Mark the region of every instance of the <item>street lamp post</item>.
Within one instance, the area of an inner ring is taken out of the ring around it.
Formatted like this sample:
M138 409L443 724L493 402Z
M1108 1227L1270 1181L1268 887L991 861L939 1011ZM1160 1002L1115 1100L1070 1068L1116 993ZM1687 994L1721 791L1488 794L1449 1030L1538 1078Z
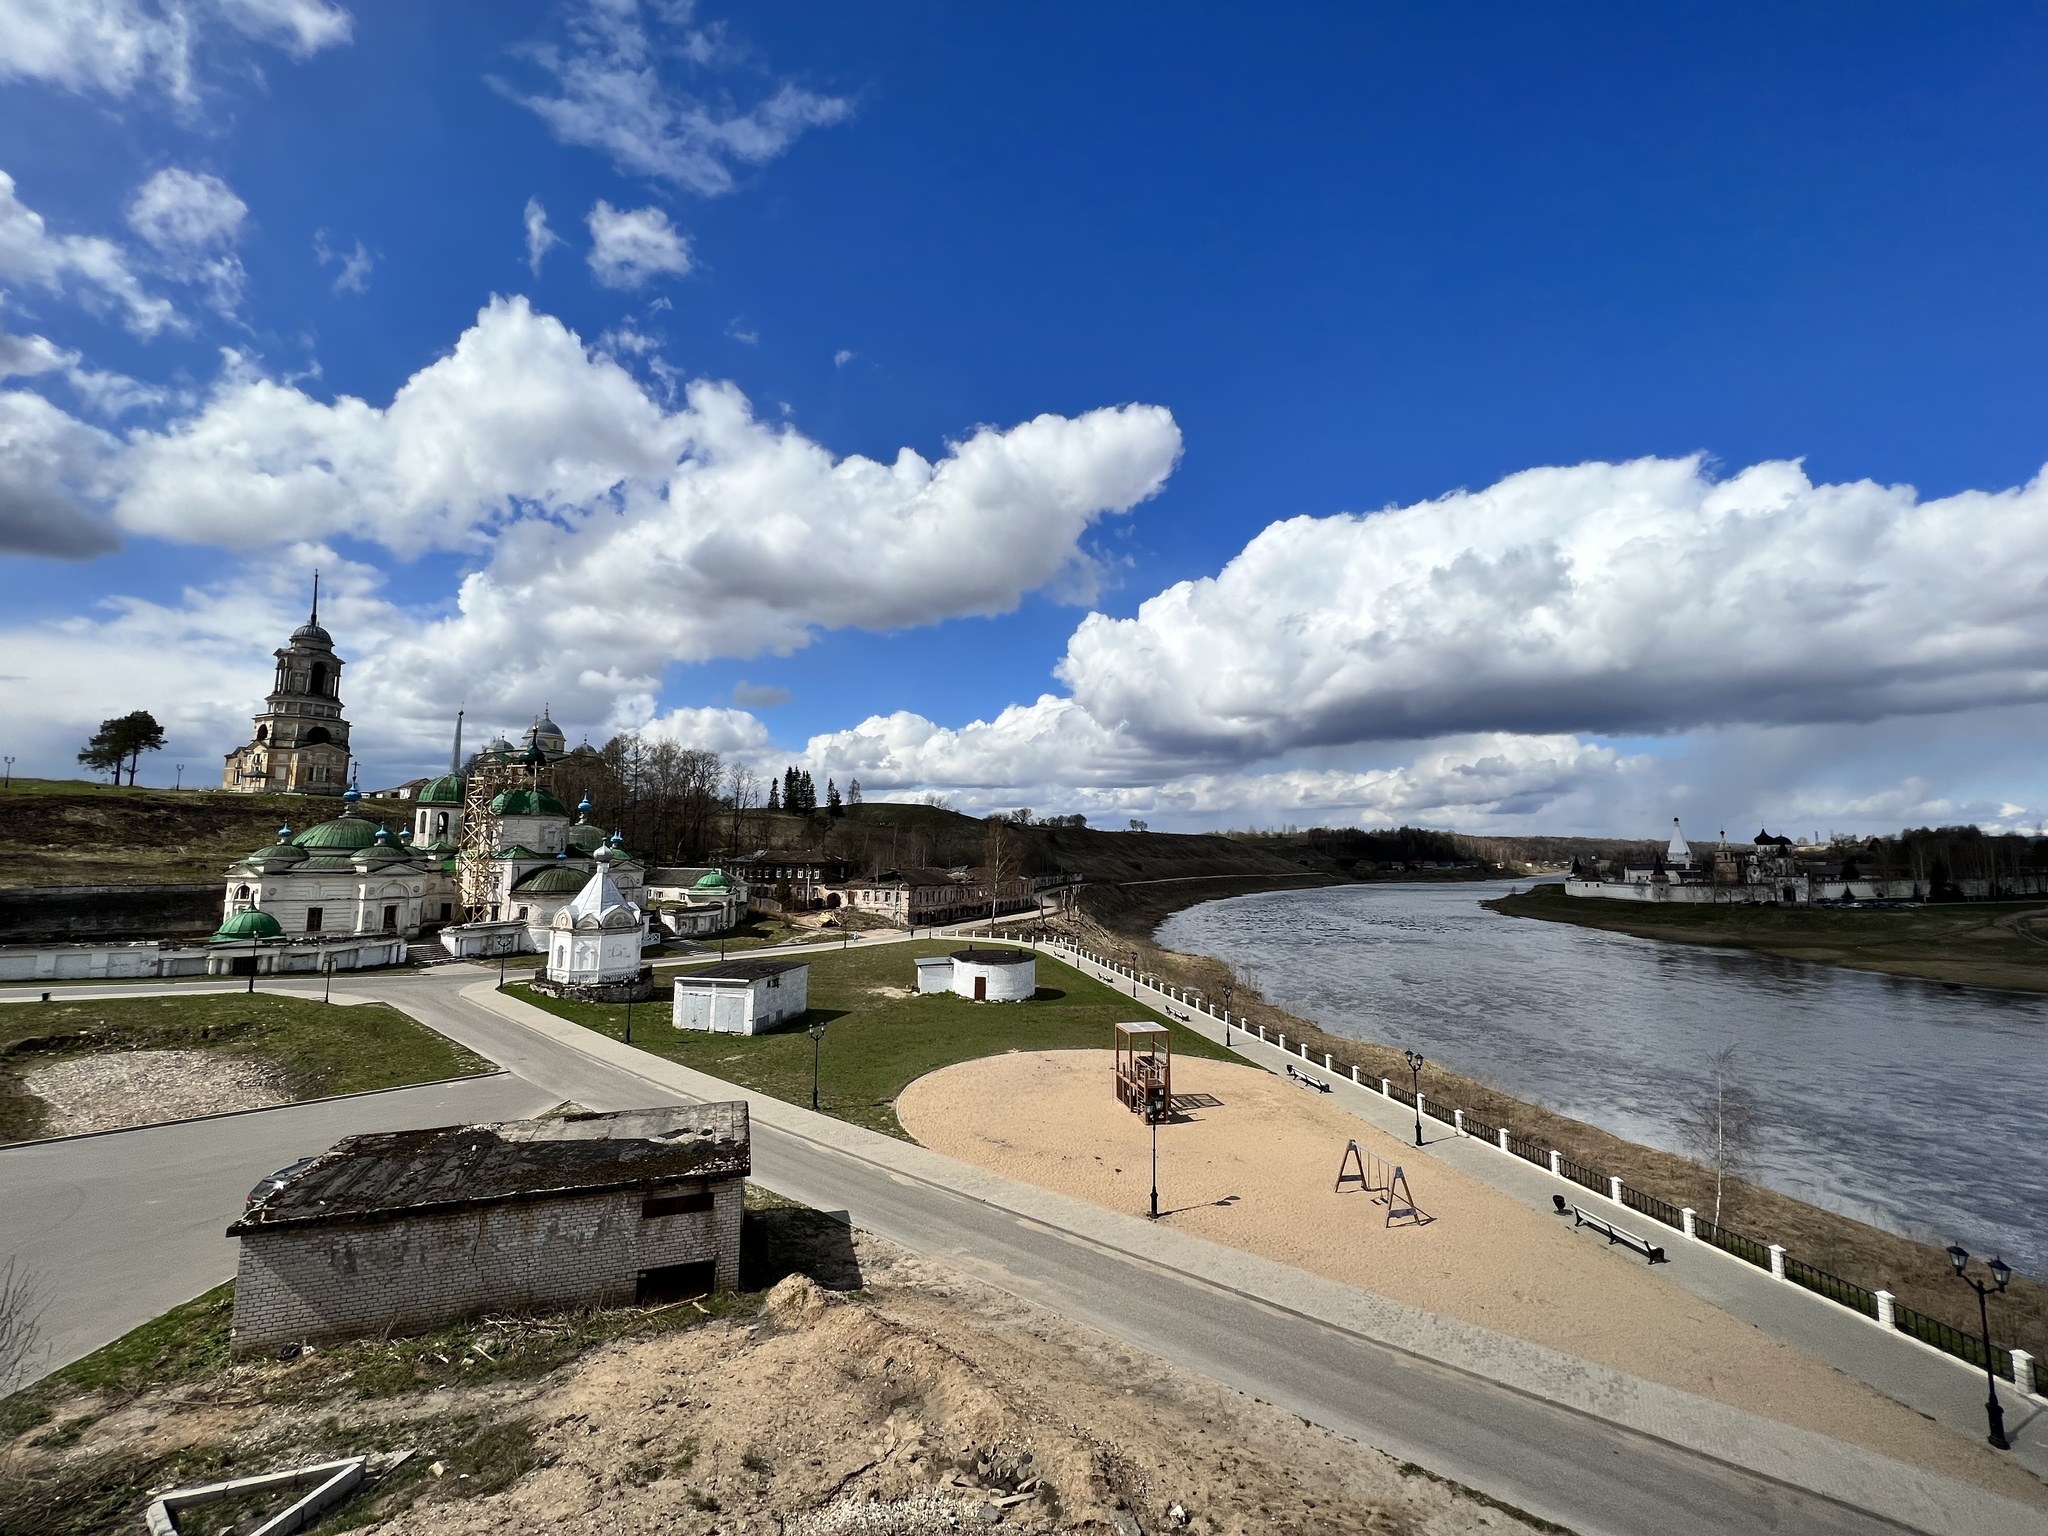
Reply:
M1980 1326L1985 1355L1987 1394L1988 1444L2003 1451L2011 1448L2005 1433L2002 1407L1998 1400L1991 1342L1988 1323L1988 1294L2005 1292L2012 1272L1998 1256L1991 1259L1987 1266L1993 1283L1988 1285L1965 1272L1970 1256L1960 1245L1951 1245L1947 1250L1957 1275L1978 1294L1980 1305Z
M251 964L246 991L248 995L253 995L255 979L258 967L258 960L260 941L260 936L252 934L252 945Z
M174 789L178 790L182 790L182 770L184 765L181 763L176 765L176 780L174 784Z
M1160 1115L1156 1112L1149 1112L1148 1117L1151 1130L1151 1148L1152 1168L1150 1202L1150 1219L1159 1219L1158 1182L1158 1126Z
M625 1027L625 1043L631 1044L632 1038L631 1032L633 1001L629 996L626 1006Z
M1407 1064L1410 1068L1413 1087L1413 1099L1415 1110L1415 1145L1420 1148L1425 1145L1422 1126L1421 1099L1419 1088L1419 1070L1426 1060L1422 1055L1412 1050L1408 1050L1404 1053Z
M1224 1004L1225 1044L1227 1049L1230 1045L1230 1021L1231 1009L1234 998L1234 985L1230 983L1225 983L1222 988Z
M4 777L0 777L0 787L11 787L11 766L17 759L11 755L4 758L5 770Z
M331 1003L331 983L334 955L330 952L323 956L323 1004Z
M813 1075L813 1086L811 1098L811 1107L814 1112L819 1111L819 1064L821 1043L826 1029L826 1020L816 1020L807 1027L814 1046Z

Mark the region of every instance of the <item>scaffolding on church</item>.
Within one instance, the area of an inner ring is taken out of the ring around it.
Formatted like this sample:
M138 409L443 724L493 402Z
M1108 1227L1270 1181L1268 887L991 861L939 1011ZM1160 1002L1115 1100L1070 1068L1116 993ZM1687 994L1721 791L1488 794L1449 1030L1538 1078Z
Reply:
M457 860L458 894L467 921L497 920L494 900L495 858L501 845L500 820L493 808L499 796L515 788L542 790L551 776L551 766L537 749L531 749L514 760L477 761L466 778L464 819Z

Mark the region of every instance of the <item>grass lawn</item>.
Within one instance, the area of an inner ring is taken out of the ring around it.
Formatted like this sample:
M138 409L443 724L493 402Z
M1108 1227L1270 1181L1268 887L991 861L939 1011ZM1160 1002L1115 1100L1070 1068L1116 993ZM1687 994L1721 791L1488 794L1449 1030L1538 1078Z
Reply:
M1567 897L1559 885L1544 885L1524 894L1487 903L1500 912L1680 943L1747 948L1784 957L1951 983L2048 992L2048 939L2037 935L2028 918L2048 915L2048 902L1933 904L1907 909L1870 910L1769 906L1700 907Z
M68 1001L60 992L51 1002L0 1006L0 1143L38 1135L44 1106L25 1089L21 1076L34 1067L78 1056L128 1050L202 1049L258 1058L271 1066L284 1092L295 1100L416 1083L491 1071L491 1064L384 1004L328 1005L313 999L256 993Z
M1039 996L1023 1004L980 1004L953 995L907 996L915 987L913 956L951 953L965 946L958 939L814 954L803 958L810 964L808 1018L775 1034L747 1037L680 1031L671 1024L671 986L658 980L656 1000L633 1007L633 1044L678 1063L789 1102L809 1105L813 1047L804 1024L823 1019L828 1025L819 1055L820 1109L839 1118L907 1140L892 1105L907 1084L939 1067L1012 1050L1109 1049L1114 1022L1142 1018L1165 1022L1130 999L1041 954L1038 960ZM620 1040L625 1036L626 1007L566 1002L533 994L522 985L506 989L527 1002ZM1233 1060L1221 1047L1178 1025L1170 1025L1175 1053Z

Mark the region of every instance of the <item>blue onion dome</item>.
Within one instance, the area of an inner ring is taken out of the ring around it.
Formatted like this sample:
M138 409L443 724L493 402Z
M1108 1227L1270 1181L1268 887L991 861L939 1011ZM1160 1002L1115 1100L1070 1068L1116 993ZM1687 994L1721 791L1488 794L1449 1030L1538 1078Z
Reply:
M581 799L577 807L580 821L588 821L593 809L592 803L586 792Z
M608 841L612 847L622 849L624 846L624 840L622 830L615 830Z
M287 822L278 828L276 840L279 844L289 842L293 835L292 830Z
M568 854L567 848L557 852L556 859L559 861L567 860Z
M375 846L389 849L396 846L395 838L387 825L380 825L376 833L374 841Z

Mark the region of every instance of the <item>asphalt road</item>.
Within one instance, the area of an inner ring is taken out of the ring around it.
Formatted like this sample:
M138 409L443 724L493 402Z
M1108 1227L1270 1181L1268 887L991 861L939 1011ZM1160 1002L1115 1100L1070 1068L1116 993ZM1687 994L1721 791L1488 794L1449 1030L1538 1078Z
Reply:
M921 1253L942 1258L1006 1290L1343 1434L1584 1533L1869 1532L1901 1527L1417 1357L1036 1223L786 1132L755 1126L756 1180ZM420 976L350 979L349 992L390 1001L518 1074L493 1080L503 1101L487 1108L478 1082L0 1152L0 1251L22 1252L40 1265L65 1304L65 1355L75 1356L227 1276L234 1254L222 1231L253 1179L348 1130L523 1113L566 1098L599 1110L675 1101L670 1090L555 1043L461 1000L456 991L478 973L456 968Z

